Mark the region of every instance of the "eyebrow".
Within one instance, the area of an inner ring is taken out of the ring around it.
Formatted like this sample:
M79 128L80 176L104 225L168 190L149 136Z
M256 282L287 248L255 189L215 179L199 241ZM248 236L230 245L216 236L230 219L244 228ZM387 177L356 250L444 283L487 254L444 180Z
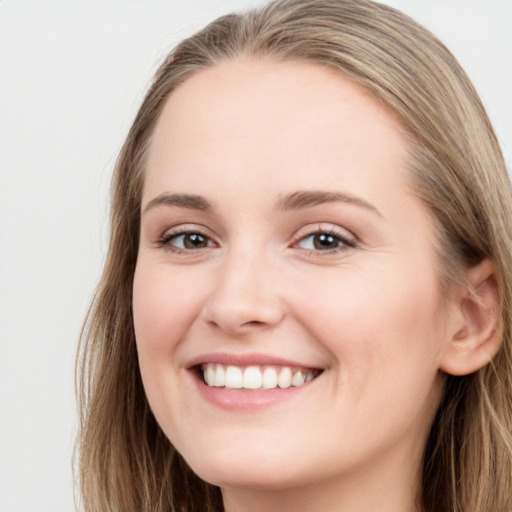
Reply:
M212 211L212 208L209 202L201 196L188 194L174 194L164 193L149 201L148 204L143 208L143 213L158 206L172 206L203 211Z
M381 212L372 204L359 197L344 193L327 191L298 191L282 197L277 201L276 210L281 211L298 210L326 203L340 202L350 204L364 208L374 213L383 218Z
M276 204L275 210L283 212L293 210L298 210L326 203L340 202L350 204L361 207L374 213L381 217L384 217L377 208L362 198L344 193L328 191L299 191L280 197ZM164 193L149 201L143 210L143 213L158 206L174 206L183 208L209 212L214 211L209 202L202 196L190 194L178 194Z

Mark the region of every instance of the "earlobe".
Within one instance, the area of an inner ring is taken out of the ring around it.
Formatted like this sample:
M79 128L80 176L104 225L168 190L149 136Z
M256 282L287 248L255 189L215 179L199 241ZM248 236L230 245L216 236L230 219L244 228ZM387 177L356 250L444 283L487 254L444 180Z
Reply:
M468 271L468 282L470 287L462 289L455 300L454 313L449 320L451 324L448 335L447 344L442 357L440 369L449 374L461 376L475 372L490 362L500 347L501 341L501 307L497 279L497 272L493 262L486 260Z

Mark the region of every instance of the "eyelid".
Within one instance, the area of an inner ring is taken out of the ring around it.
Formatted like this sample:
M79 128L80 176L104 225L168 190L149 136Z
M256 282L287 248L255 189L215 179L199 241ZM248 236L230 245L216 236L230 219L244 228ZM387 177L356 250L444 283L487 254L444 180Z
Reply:
M318 234L326 234L337 238L344 243L344 245L333 249L327 249L323 251L320 250L302 249L310 252L328 254L334 252L338 252L357 247L359 241L356 235L346 229L336 225L328 223L317 223L305 226L299 229L294 236L292 246L297 247L298 243L308 237Z
M321 222L307 225L297 230L292 239L291 247L307 252L326 255L334 253L339 253L356 247L358 243L358 238L350 231L335 224ZM203 226L196 224L180 224L175 226L168 228L154 241L154 245L158 248L163 248L171 252L192 254L191 253L203 251L219 245L214 234L208 229ZM343 242L339 246L322 250L316 249L302 248L298 246L300 242L309 237L319 234L324 234L332 236ZM206 247L190 248L181 248L170 243L171 239L188 234L198 234L206 238L208 242Z
M218 245L210 231L202 226L195 224L180 224L166 229L155 241L155 245L173 252L184 252L191 253L195 251L195 249L182 249L176 246L174 246L169 242L174 238L178 237L181 235L194 234L198 234L206 238L216 246ZM198 251L206 249L204 248L197 248ZM205 248L209 248L212 246L208 246Z

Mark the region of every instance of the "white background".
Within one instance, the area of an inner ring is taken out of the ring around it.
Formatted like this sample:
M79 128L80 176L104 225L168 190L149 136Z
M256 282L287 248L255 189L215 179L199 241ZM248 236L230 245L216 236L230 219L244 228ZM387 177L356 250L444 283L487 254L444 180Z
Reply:
M138 0L97 1L0 0L0 512L65 512L74 510L72 489L71 460L76 424L74 393L74 359L79 330L101 268L108 232L108 185L115 158L153 72L170 47L218 15L257 4L259 0ZM512 0L388 0L388 4L403 9L436 33L461 61L477 86L496 128L510 169L512 152Z

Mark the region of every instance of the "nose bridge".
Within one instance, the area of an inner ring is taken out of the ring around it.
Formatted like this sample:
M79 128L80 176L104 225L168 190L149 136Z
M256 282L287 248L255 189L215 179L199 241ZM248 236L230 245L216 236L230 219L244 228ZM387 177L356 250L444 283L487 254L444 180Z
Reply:
M214 280L215 285L206 307L206 320L215 324L222 329L231 333L244 332L249 329L268 327L279 323L284 313L283 305L280 294L277 264L264 246L251 244L238 244L228 249L218 269L218 273Z

